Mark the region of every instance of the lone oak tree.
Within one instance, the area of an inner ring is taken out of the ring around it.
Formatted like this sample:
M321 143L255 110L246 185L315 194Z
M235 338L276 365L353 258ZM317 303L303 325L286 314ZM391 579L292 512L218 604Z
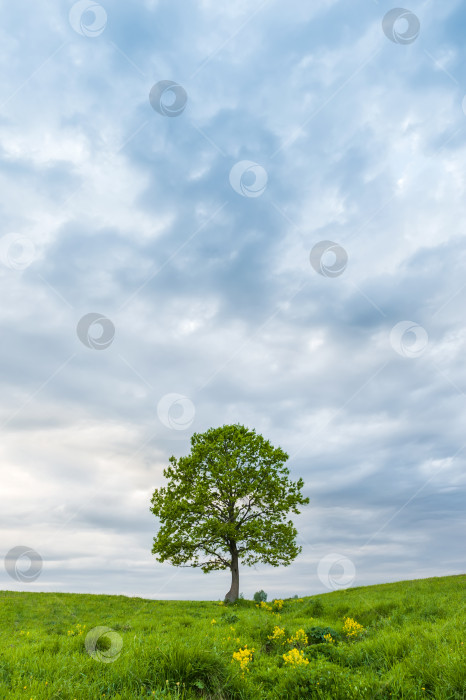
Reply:
M304 484L302 478L294 483L288 480L289 471L284 465L289 456L280 448L275 448L261 436L241 425L226 425L191 436L191 454L181 458L169 457L170 466L162 472L169 481L167 486L154 490L151 511L160 520L161 526L154 540L152 552L160 562L167 560L176 566L200 567L205 574L213 570L230 569L232 576L231 587L224 599L233 602L239 597L239 561L252 565L259 562L274 566L289 565L303 549L295 544L297 532L291 521L284 522L288 512L300 513L296 506L310 503L308 498L304 498L300 492Z

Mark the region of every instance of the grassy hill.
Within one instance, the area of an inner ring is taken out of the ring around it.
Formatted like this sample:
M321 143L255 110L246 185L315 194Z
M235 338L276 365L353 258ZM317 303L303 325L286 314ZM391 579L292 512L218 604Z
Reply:
M1 592L0 697L42 700L56 698L83 700L102 698L242 698L251 700L309 698L409 698L464 699L466 695L465 631L465 575L354 588L298 599L270 602L260 608L252 601L239 601L234 606L217 602L159 601L103 595ZM98 627L111 628L111 632L93 629Z

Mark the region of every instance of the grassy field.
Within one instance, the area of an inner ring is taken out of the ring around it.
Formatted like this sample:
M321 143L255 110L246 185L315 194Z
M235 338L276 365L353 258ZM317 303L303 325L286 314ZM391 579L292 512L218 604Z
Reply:
M219 602L155 601L117 596L69 594L0 592L1 610L0 697L28 699L167 698L242 698L251 700L309 698L411 698L462 699L466 698L465 627L465 576L452 576L348 589L310 597L270 602L259 608L254 601L241 600L232 606ZM112 632L94 631L96 627L111 628Z

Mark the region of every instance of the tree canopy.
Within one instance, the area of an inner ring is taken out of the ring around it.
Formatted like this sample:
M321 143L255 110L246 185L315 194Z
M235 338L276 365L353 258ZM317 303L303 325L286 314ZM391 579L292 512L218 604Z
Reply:
M239 593L239 561L249 566L259 562L274 566L289 565L302 550L295 543L297 532L291 520L285 520L289 512L300 513L297 506L308 504L310 499L302 496L303 479L293 482L288 479L289 471L284 465L289 457L280 447L276 448L255 431L240 425L226 425L191 436L191 454L181 458L169 457L170 465L162 472L169 483L153 492L151 512L160 520L160 526L151 551L161 563L167 560L176 566L200 567L205 574L214 570L231 569L232 585L224 599L235 601Z

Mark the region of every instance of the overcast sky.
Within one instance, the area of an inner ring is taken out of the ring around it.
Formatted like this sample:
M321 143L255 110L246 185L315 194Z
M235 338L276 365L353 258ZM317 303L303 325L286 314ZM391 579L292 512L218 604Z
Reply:
M466 9L460 0L412 1L404 12L385 0L1 0L0 55L1 231L0 234L1 557L16 548L0 571L0 587L8 590L102 592L155 598L222 599L231 584L228 570L204 575L201 571L158 563L150 551L158 523L149 510L152 490L163 485L168 457L188 454L190 436L214 426L239 423L255 429L289 454L291 479L302 477L311 503L293 516L302 552L291 566L240 568L240 589L247 598L262 587L270 596L308 595L351 586L464 572L466 332Z

